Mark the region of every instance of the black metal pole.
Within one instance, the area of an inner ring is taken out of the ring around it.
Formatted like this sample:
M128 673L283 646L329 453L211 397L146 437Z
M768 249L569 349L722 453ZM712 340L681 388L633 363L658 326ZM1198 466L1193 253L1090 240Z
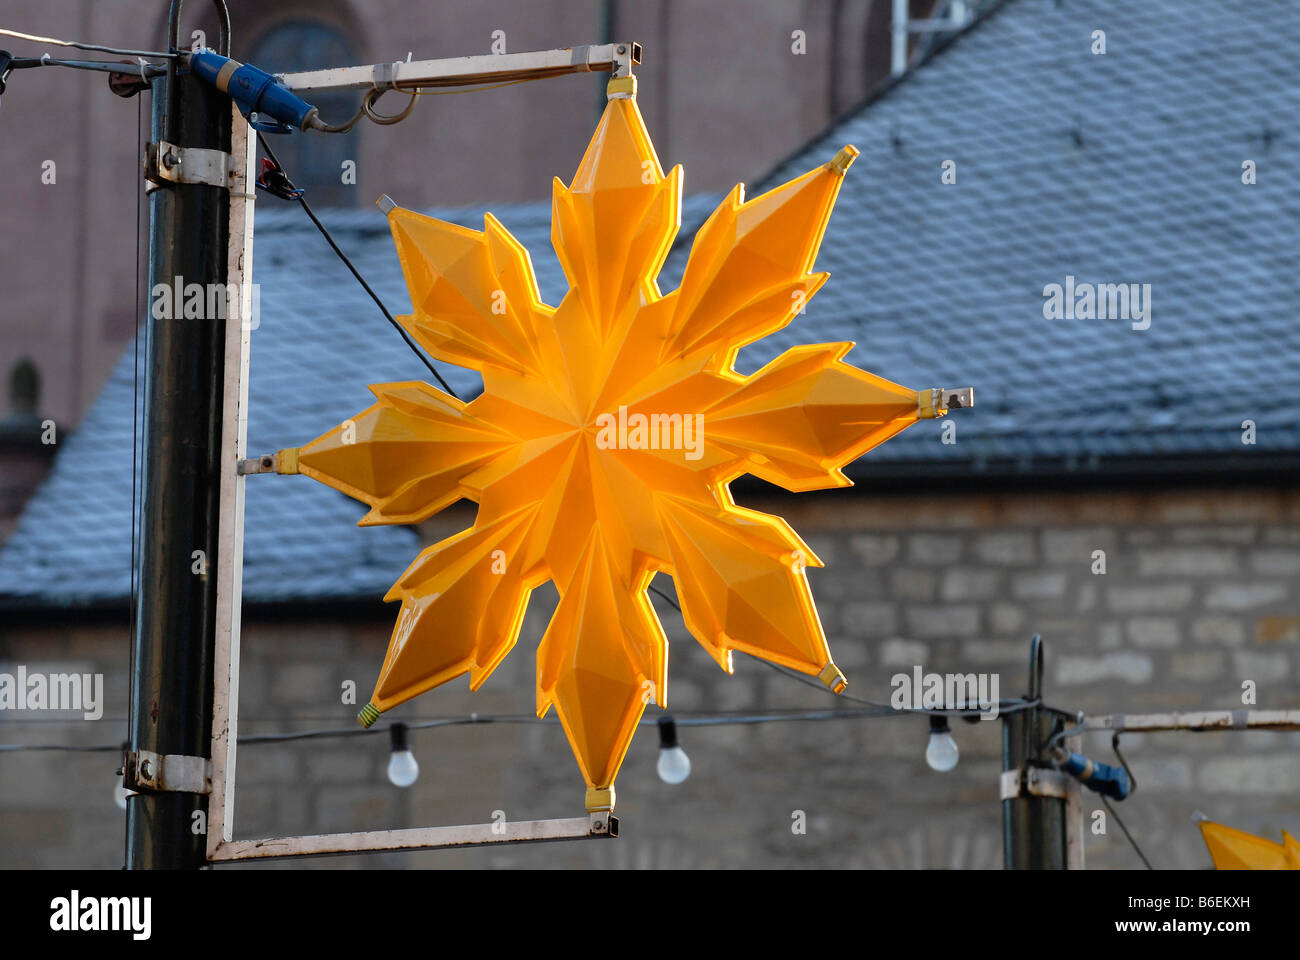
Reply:
M1003 801L1004 863L1005 869L1067 869L1066 800L1057 796L1023 795ZM1050 768L1045 745L1060 728L1061 719L1052 712L1037 708L1003 714L1003 770L1031 772ZM1028 700L1036 700L1042 697L1044 659L1041 638L1035 634L1031 641Z
M150 194L150 303L159 283L184 292L191 283L203 290L203 316L187 318L182 302L170 297L170 310L151 309L148 319L142 509L140 523L130 720L130 749L137 758L142 750L162 756L208 757L210 751L216 587L219 476L225 320L207 313L209 303L225 303L224 297L209 297L210 284L225 284L228 234L228 193L218 186L167 181ZM128 799L126 864L129 869L194 869L205 864L207 796L196 792L144 790ZM178 147L230 151L231 101L213 88L174 69L152 83L152 143L166 140Z

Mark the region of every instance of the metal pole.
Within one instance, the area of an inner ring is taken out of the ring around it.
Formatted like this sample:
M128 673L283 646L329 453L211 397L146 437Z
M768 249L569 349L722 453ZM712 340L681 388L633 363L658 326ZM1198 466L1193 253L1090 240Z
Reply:
M207 802L203 770L210 751L216 578L206 567L217 554L219 461L226 320L209 314L209 304L219 302L224 317L225 298L207 293L225 288L229 198L222 186L167 181L150 193L150 294L160 283L182 291L196 283L203 292L202 316L186 318L182 303L173 298L170 311L149 310L140 549L135 570L138 583L131 683L129 787L141 791L128 800L126 862L129 869L197 868L205 863ZM230 151L231 115L229 100L213 88L174 70L152 83L153 114L151 140L184 148ZM173 37L180 4L172 4Z
M1050 737L1060 729L1061 718L1052 712L1037 707L1003 715L1003 770L1017 772L1011 780L1018 784L1014 795L1003 799L1004 865L1006 869L1066 869L1068 865L1065 790L1061 788L1059 796L1049 795L1049 784L1062 783L1064 779L1051 768L1045 748ZM1035 634L1031 641L1028 700L1041 698L1044 659L1041 638Z

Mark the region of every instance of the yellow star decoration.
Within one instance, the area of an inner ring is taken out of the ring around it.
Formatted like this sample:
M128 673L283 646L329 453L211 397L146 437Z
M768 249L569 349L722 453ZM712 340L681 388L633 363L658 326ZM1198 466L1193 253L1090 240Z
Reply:
M1283 829L1281 844L1223 825L1202 819L1198 824L1216 868L1220 870L1256 869L1263 870L1300 870L1300 841Z
M554 183L552 240L571 289L556 308L541 302L528 251L489 213L481 232L393 207L388 217L415 311L399 321L430 355L482 372L484 392L466 404L420 381L374 385L375 405L299 450L280 451L279 472L301 472L371 506L360 524L416 524L463 497L479 503L474 526L423 550L387 594L402 605L373 696L359 718L367 727L384 711L467 672L476 691L515 644L531 590L553 580L561 598L537 653L537 716L555 706L587 784L588 810L612 808L614 779L648 701L667 706L667 639L646 592L656 572L673 577L686 627L729 674L735 650L819 677L838 693L847 684L832 660L803 569L822 564L784 520L735 505L727 484L747 472L795 492L851 485L839 468L923 417L942 416L938 391L912 391L842 362L852 342L795 347L750 377L732 369L737 350L788 325L828 275L810 272L845 172L859 151L849 146L827 164L747 202L739 184L698 231L679 289L664 295L655 280L680 225L682 168L664 175L636 104L634 80L611 80L609 103L570 186Z

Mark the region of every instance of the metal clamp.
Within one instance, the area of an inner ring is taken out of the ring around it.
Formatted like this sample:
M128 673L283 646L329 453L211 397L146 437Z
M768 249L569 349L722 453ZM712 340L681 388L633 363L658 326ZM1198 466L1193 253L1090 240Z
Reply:
M1018 769L1003 771L1000 778L1000 800L1006 800L1029 796L1048 797L1063 799L1067 798L1067 777L1059 771L1031 767L1026 772Z
M239 177L235 162L229 153L217 150L200 148L183 148L165 141L145 144L144 176L154 185L149 191L168 182L187 184L205 184L230 190Z
M126 752L124 759L124 786L129 790L157 792L180 792L206 794L211 793L211 762L208 758L183 755L164 755L149 751Z
M589 812L589 836L605 836L617 838L619 834L619 818L608 811Z

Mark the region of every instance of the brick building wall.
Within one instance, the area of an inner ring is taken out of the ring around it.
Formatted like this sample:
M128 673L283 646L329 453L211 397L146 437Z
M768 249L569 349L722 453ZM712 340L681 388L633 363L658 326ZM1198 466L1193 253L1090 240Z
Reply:
M1300 708L1300 490L1240 486L1231 489L883 496L844 492L746 504L784 514L827 564L809 574L835 658L858 695L886 701L891 674L912 671L998 673L1003 698L1024 694L1029 634L1042 633L1047 652L1046 701L1095 714L1240 707L1243 680L1257 684L1257 708ZM962 760L951 774L932 773L922 759L928 729L920 717L681 729L694 770L679 788L657 780L655 731L643 730L630 750L618 782L621 840L307 861L315 866L996 867L1001 865L1000 722L953 725ZM558 726L492 724L413 731L421 775L413 789L397 790L383 777L389 749L384 735L246 746L240 750L236 827L239 836L483 822L502 809L509 819L574 816L582 810L582 781ZM1140 789L1118 809L1156 867L1201 868L1211 864L1190 815L1195 812L1278 841L1282 828L1300 834L1300 743L1294 733L1132 734L1122 741ZM243 644L241 731L251 733L351 725L357 707L340 703L342 682L353 679L364 702L386 646L393 607L371 616L248 615ZM0 866L120 866L124 820L112 802L113 754L29 753L0 755ZM108 702L98 723L0 713L3 742L113 743L125 735L127 647L124 627L51 620L0 626L2 667L104 671ZM820 707L831 698L741 655L730 678L685 633L678 615L655 597L671 641L669 705L678 712ZM391 718L532 713L535 650L556 595L549 586L536 592L519 645L477 695L461 680L391 712ZM1138 861L1113 822L1105 835L1087 834L1086 854L1090 868L1136 867ZM1110 762L1109 738L1088 737L1087 753ZM806 814L807 834L791 833L792 813ZM1093 573L1095 550L1105 550L1106 573ZM468 514L463 510L438 524L452 530ZM1085 791L1087 823L1099 804Z

